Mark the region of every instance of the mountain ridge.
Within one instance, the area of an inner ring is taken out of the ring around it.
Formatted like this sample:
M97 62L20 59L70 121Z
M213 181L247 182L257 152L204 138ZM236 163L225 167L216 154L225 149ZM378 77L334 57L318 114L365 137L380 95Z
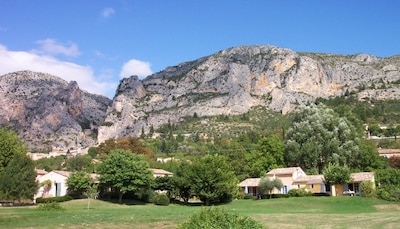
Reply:
M343 95L347 93L362 93L360 98L370 98L377 94L385 94L398 98L399 92L397 86L390 89L396 92L389 92L381 85L400 80L400 56L381 58L368 54L340 55L316 53L297 53L289 49L272 46L262 45L260 46L239 46L220 51L214 54L167 68L142 80L135 76L121 80L120 85L130 85L128 90L119 87L118 92L114 98L112 106L108 109L105 121L108 125L99 128L98 142L101 142L109 138L131 135L139 136L141 132L147 133L151 126L155 129L168 122L179 123L183 117L192 115L209 116L225 114L230 115L244 114L253 107L260 106L285 114L294 110L298 105L313 101L318 97L326 98ZM369 90L372 83L383 88Z
M28 142L28 146L32 149L43 147L59 148L64 150L92 146L111 138L127 136L139 136L143 133L148 133L168 123L178 124L187 117L199 116L241 115L256 107L264 107L268 110L285 114L292 112L297 106L314 101L318 98L327 98L352 94L360 100L385 99L400 99L400 55L383 58L367 54L342 55L319 53L295 52L289 49L265 45L258 46L241 46L229 48L201 58L168 67L143 79L133 76L121 79L113 100L80 90L76 82L66 82L58 77L47 74L28 71L16 72L0 76L0 100L3 105L0 109L0 123L16 129L20 136Z

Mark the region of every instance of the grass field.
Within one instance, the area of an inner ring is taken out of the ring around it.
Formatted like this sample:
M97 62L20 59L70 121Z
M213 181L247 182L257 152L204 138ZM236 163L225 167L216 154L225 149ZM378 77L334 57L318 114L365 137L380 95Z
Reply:
M355 197L303 197L294 198L263 200L237 200L225 205L218 206L244 216L248 216L260 222L268 228L400 228L400 204L380 200ZM87 207L87 199L65 202L61 204L65 209L64 211L43 211L34 206L28 207L0 207L0 228L144 228L175 228L180 223L187 220L193 213L201 210L202 206L185 206L174 204L167 206L159 206L135 202L122 204L122 205L99 200L92 200L89 211Z

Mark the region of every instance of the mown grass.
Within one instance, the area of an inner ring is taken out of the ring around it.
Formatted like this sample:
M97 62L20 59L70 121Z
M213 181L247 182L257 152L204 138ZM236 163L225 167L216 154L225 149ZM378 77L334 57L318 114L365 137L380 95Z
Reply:
M380 200L355 197L305 197L301 198L273 199L269 200L237 200L225 205L218 206L241 215L251 217L260 222L268 228L398 228L400 224L400 204ZM89 211L87 207L87 200L74 200L60 204L66 209L62 211L42 211L34 207L0 207L0 228L175 228L179 224L187 220L193 213L201 210L202 206L185 206L174 204L167 206L159 206L137 202L128 202L122 205L99 200L92 200Z

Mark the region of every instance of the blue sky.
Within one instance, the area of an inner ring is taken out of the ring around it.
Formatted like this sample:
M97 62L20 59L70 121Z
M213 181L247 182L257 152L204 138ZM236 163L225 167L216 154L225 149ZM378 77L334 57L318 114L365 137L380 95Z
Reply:
M301 52L323 52L337 54L366 53L382 57L400 54L400 1L353 0L355 1L331 0L204 0L116 0L110 1L80 0L59 1L49 0L0 0L0 75L19 70L30 70L50 73L68 81L76 80L81 88L90 92L105 95L112 98L120 79L135 74L142 78L152 73L160 71L167 67L206 56L227 48L242 45L271 45L287 48Z

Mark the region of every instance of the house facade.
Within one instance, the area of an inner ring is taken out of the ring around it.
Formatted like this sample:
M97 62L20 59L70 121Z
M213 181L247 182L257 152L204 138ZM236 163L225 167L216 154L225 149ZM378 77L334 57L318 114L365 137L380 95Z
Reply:
M37 193L35 194L34 199L35 200L40 197L52 197L63 196L67 194L67 186L66 181L70 175L70 172L54 170L41 176L36 177L39 184L42 184L39 189Z
M333 196L352 195L362 195L360 186L363 181L372 181L375 187L375 178L373 172L369 172L351 173L352 182L347 184L343 184L327 185L323 175L308 175L299 167L291 167L287 168L281 168L273 169L265 175L271 180L278 179L282 180L283 188L279 190L273 190L272 194L287 194L292 189L304 189L312 193L329 193ZM260 194L259 185L261 178L248 178L238 184L241 192L247 195L251 195L255 197Z
M297 188L297 186L295 186L294 181L300 178L305 177L307 176L303 170L299 167L290 167L288 168L280 168L274 169L267 173L266 176L271 179L269 180L280 179L282 182L283 186L284 187L279 190L276 189L271 193L276 194L286 194L293 188Z
M334 196L353 195L351 196L358 195L362 195L361 188L361 183L364 181L370 181L373 183L373 187L375 187L375 177L373 172L361 172L357 173L351 173L352 182L345 184L335 184L331 186L331 195Z

